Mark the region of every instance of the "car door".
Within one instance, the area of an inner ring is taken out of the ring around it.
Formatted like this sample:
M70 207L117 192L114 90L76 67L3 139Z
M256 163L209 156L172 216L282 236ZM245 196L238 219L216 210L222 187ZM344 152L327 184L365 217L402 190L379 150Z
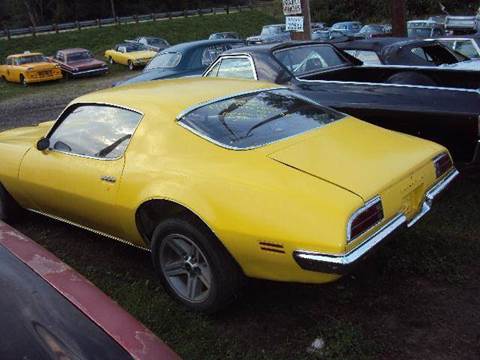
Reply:
M11 58L7 58L5 63L4 70L4 76L7 81L12 81L11 74L11 67L13 59Z
M33 148L26 154L20 168L20 181L32 205L34 210L67 220L71 222L113 235L121 237L121 227L116 220L116 196L123 171L125 158L124 154L130 140L142 117L140 113L115 106L92 104L72 105L57 122L48 135L49 147L45 152Z

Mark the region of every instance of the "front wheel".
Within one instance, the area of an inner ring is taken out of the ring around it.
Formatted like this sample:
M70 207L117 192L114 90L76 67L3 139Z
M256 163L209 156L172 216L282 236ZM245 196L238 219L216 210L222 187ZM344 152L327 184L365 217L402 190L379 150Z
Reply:
M27 85L28 87L28 84L24 76L22 75L20 75L20 79L19 79L21 84L26 87Z
M135 68L133 62L129 60L128 63L128 67L130 71L133 71Z
M152 256L154 265L159 277L167 292L175 299L185 305L191 310L200 312L211 313L217 312L233 301L238 294L242 283L243 275L239 267L227 251L209 229L198 221L183 219L170 219L161 223L156 227L152 239Z

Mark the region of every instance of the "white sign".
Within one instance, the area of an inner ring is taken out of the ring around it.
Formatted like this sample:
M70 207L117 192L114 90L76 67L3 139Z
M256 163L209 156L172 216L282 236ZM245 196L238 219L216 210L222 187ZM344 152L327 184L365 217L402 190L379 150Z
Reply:
M299 32L303 32L304 30L304 20L303 16L287 16L286 19L286 30L288 31Z
M302 14L301 0L283 0L283 12L285 16L293 15Z

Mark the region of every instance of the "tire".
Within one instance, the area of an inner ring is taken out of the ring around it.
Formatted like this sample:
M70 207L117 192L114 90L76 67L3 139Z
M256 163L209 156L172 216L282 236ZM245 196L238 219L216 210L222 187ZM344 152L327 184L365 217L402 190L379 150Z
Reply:
M211 313L217 312L229 305L239 294L244 278L242 271L235 261L211 231L202 223L193 219L181 218L173 218L162 222L156 228L152 237L152 258L155 269L167 293L189 309L196 312Z
M26 87L27 85L28 87L28 84L24 76L22 75L21 74L19 79L21 84Z
M128 67L130 71L136 70L135 69L133 62L129 60L128 63Z
M437 86L436 82L428 76L426 75L413 72L403 72L392 75L386 81L386 83L392 84L411 85L436 86Z
M10 221L15 220L19 216L21 212L21 208L8 192L4 188L0 183L0 221Z
M108 61L111 65L115 64L115 62L111 56L110 58L109 56Z

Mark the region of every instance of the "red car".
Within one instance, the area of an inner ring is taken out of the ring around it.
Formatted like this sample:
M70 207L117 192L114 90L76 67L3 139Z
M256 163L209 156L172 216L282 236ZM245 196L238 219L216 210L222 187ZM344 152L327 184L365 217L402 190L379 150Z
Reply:
M181 359L172 350L144 326L85 278L32 240L0 221L0 309L0 359L72 359L85 360L89 359L120 360L177 360Z
M59 64L66 78L72 78L105 74L108 70L108 66L105 62L95 59L89 50L81 48L72 48L68 49L64 49L57 51L56 55L51 59L58 64Z

